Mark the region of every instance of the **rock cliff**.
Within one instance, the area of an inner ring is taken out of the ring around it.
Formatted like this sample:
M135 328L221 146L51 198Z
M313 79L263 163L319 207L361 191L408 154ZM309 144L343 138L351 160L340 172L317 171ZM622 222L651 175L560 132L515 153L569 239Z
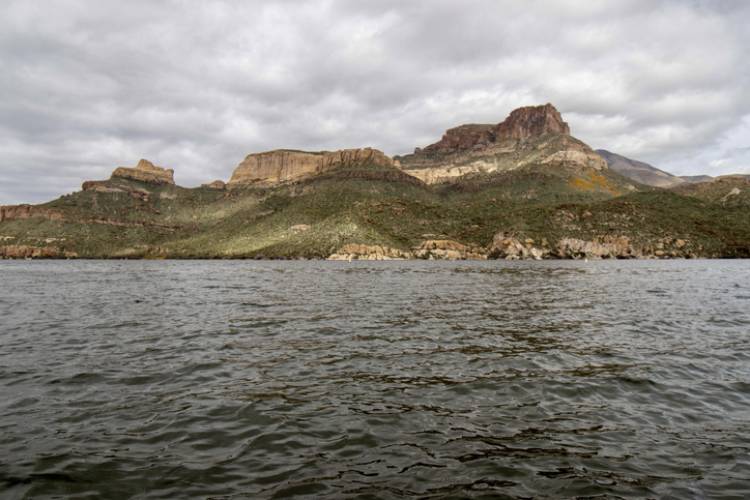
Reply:
M568 125L554 106L549 103L541 106L532 106L519 108L511 112L507 119L496 125L471 124L459 126L448 130L440 141L415 152L426 154L447 154L470 150L487 148L493 144L509 141L517 141L547 134L570 134L570 130Z
M413 154L395 158L404 171L430 184L452 181L468 175L511 170L533 164L557 167L585 168L599 170L607 168L606 162L584 143L570 136L570 128L555 107L550 104L540 106L522 107L511 112L507 119L496 125L468 124L448 130L440 141L422 149L417 148Z
M250 154L236 167L228 184L229 188L244 186L251 186L268 187L301 180L341 167L359 167L368 165L390 167L394 166L393 160L380 151L370 148L340 150L331 152L310 152L290 150L276 150L262 153Z
M42 207L25 204L20 205L0 206L0 222L14 220L22 220L34 218L36 217L48 220L60 221L63 220L63 214L58 211L49 209Z
M174 170L156 166L147 160L141 159L135 167L117 167L112 174L112 178L120 178L148 183L159 184L165 184L174 185Z

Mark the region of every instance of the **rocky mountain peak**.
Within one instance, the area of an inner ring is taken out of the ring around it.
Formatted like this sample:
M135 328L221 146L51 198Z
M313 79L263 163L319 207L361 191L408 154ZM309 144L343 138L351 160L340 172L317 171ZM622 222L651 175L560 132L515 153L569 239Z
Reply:
M507 139L514 139L519 140L534 136L538 136L550 133L569 135L570 129L567 123L563 121L562 117L558 110L551 104L547 103L546 105L522 107L512 111L507 119L495 127L495 134L498 140Z
M570 135L570 129L567 123L563 121L561 113L550 103L544 105L523 107L516 109L502 122L496 125L488 124L468 124L450 129L445 133L440 141L424 148L415 150L415 154L425 153L430 154L445 154L480 149L501 142L522 140L547 134L557 134Z

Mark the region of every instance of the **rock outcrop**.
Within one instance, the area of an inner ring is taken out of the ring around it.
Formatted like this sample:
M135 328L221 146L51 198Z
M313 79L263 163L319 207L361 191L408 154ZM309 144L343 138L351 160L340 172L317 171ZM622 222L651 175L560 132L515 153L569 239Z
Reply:
M466 245L456 241L443 239L444 240L425 240L420 245L415 248L413 253L415 257L423 259L436 260L487 260L487 253L483 248L474 246Z
M38 247L25 245L5 245L0 247L0 258L9 259L28 259L32 258L36 259L43 258L77 258L78 254L74 252L61 250L59 247L51 246Z
M202 183L202 187L210 189L221 190L225 190L226 188L226 183L220 180L216 180L209 183L203 184Z
M425 240L410 251L401 250L391 247L379 245L349 244L344 246L328 257L328 260L392 260L415 259L440 260L487 260L487 253L483 247L468 245L452 240L442 239L444 240Z
M512 235L502 232L495 235L492 242L489 247L488 252L489 256L494 259L517 260L540 260L550 255L550 250L546 240L540 241L538 245L534 239L528 238L522 240Z
M608 235L589 240L585 240L574 238L562 238L553 246L545 239L537 241L531 238L522 239L505 233L498 233L494 237L489 249L490 258L513 260L571 259L626 259L642 257L642 252L634 247L629 237Z
M64 219L63 214L55 210L53 210L42 207L25 204L20 205L0 206L0 222L12 220L22 220L37 217L45 219L59 221Z
M141 159L135 167L117 167L112 174L112 178L120 178L155 184L163 184L174 185L174 170L156 166L147 160Z
M553 105L549 103L541 106L532 106L519 108L511 112L509 116L502 122L496 125L476 124L462 125L448 130L440 141L417 151L426 154L449 154L479 148L484 148L496 143L522 140L547 134L559 134L570 135L570 129L568 124L564 122L559 112Z
M328 260L399 260L414 258L411 253L387 246L379 245L351 244L347 244L328 257Z
M371 148L341 150L330 152L310 152L290 150L276 150L262 153L250 154L236 167L228 184L229 188L244 186L268 187L302 180L332 170L342 167L359 167L368 165L390 167L394 166L393 160L380 151Z
M570 128L553 105L546 104L541 106L522 107L511 112L506 120L496 125L476 124L464 125L448 130L440 141L422 149L417 148L413 154L395 158L399 166L406 172L429 184L449 182L468 175L511 170L534 164L550 167L569 167L599 170L607 168L606 162L584 143L570 136Z
M573 238L564 238L557 242L555 257L565 259L628 259L640 257L642 253L634 248L629 238L624 236L606 236L590 241Z
M85 181L82 185L82 191L92 191L102 193L125 193L134 198L147 202L151 193L147 190L130 185L122 184L118 185L111 182L111 180L104 181Z

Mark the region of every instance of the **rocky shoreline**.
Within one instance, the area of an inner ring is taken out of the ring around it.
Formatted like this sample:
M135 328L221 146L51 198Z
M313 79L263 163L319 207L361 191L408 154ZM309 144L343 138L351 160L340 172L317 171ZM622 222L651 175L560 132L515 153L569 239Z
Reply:
M604 237L589 241L565 237L552 246L544 238L539 241L529 238L521 238L499 233L488 247L468 245L449 239L426 240L408 251L385 245L357 244L347 244L326 257L288 256L284 257L259 255L244 257L218 255L198 256L171 254L168 250L157 247L146 247L130 255L123 254L92 258L99 259L200 259L325 260L336 261L437 260L459 261L464 260L596 260L619 259L676 259L727 258L720 255L707 255L698 253L687 240L671 238L663 239L652 245L641 247L635 245L626 237ZM64 259L91 258L50 245L38 247L25 245L0 245L0 259Z

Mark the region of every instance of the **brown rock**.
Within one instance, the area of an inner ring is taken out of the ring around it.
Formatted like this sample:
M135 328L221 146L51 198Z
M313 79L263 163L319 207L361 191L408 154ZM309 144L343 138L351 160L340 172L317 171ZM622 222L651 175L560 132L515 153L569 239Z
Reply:
M428 154L435 153L445 154L483 147L495 143L511 140L521 140L546 134L559 134L570 135L570 130L568 124L562 120L561 115L553 105L549 103L541 106L532 106L519 108L511 112L509 116L502 122L496 125L476 124L464 125L448 130L440 141L424 148L419 152Z
M606 161L598 155L586 144L571 136L568 124L562 120L560 113L551 104L520 108L512 111L506 120L496 125L470 124L448 130L440 141L422 149L417 148L414 154L394 158L397 166L407 173L428 184L451 182L466 176L514 170L530 165L557 168L571 168L577 171L589 169L601 170L607 168Z
M113 186L109 181L85 181L82 185L82 191L90 191L108 193L121 192L125 192L125 190L118 187Z
M157 184L165 184L174 185L174 170L156 166L147 160L141 159L134 168L128 167L119 167L113 172L112 177L116 177L143 182Z
M393 161L381 151L370 148L341 150L332 152L310 152L287 150L278 150L249 155L236 168L228 184L229 188L246 185L264 186L272 186L284 183L298 181L331 170L341 167L354 167L366 165L389 166L394 166Z
M29 219L35 217L58 221L63 220L63 214L55 210L24 204L22 205L0 206L0 222L8 220L18 220Z
M532 106L519 108L511 112L510 116L496 127L495 132L496 137L502 139L514 139L519 140L534 136L538 136L546 134L559 134L570 135L570 129L567 123L563 121L561 115L552 104L548 103L542 106Z
M220 180L216 180L210 183L202 184L202 187L212 189L218 190L222 190L226 189L226 183Z

